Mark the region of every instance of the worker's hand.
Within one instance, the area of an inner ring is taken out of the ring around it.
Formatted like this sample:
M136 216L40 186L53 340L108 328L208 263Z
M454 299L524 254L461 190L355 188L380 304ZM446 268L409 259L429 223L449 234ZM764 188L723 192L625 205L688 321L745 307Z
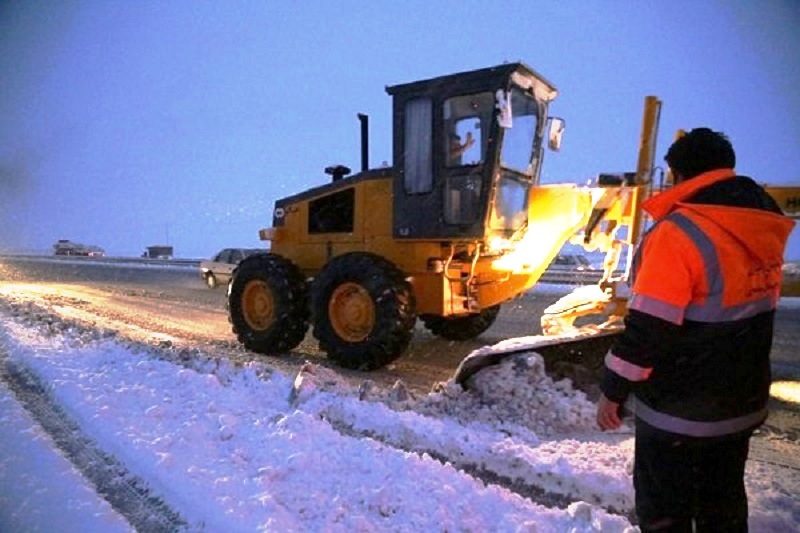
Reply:
M597 413L597 422L601 429L606 430L612 430L617 429L622 425L622 421L620 417L620 404L610 400L601 394L598 404Z

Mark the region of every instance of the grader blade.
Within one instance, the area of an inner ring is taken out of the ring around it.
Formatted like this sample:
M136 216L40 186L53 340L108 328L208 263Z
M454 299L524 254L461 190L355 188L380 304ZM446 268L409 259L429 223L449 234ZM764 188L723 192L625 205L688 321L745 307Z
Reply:
M481 348L471 353L460 363L451 379L465 389L469 389L469 379L485 368L499 364L511 357L527 353L537 353L541 355L548 371L563 365L580 365L590 372L598 375L603 365L604 356L622 332L622 328L603 331L578 331L567 336L541 336L510 339L492 346Z

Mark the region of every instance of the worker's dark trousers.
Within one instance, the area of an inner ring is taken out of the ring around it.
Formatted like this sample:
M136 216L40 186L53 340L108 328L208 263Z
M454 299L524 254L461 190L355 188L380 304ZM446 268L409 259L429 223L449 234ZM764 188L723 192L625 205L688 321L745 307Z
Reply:
M634 484L636 495L636 512L642 532L747 532L748 506L744 483L744 470L749 448L750 433L726 439L698 439L662 432L637 419L636 426Z

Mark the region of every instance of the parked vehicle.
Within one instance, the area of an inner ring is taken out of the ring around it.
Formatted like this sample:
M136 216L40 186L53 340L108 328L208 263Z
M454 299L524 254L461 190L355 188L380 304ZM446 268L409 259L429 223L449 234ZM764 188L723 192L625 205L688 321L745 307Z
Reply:
M553 260L548 267L547 271L570 271L579 272L593 270L593 266L589 260L585 256L578 254L558 254Z
M213 258L206 260L200 262L200 276L204 280L208 287L213 289L221 285L227 284L236 265L245 258L258 253L263 253L267 250L259 249L233 248L226 248L217 253Z
M158 259L170 259L173 257L174 253L173 247L169 245L154 245L146 247L146 248L142 255L143 258Z
M80 256L101 257L105 255L105 251L101 247L93 245L86 245L65 239L60 239L53 245L54 255L69 256Z

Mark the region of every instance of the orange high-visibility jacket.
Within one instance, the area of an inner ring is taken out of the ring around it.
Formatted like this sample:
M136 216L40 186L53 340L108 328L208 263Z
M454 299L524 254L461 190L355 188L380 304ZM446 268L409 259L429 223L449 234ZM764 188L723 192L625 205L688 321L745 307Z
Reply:
M716 437L739 433L757 427L765 419L770 380L769 360L775 309L779 297L785 245L794 223L780 213L778 206L752 179L736 175L732 169L720 169L697 176L649 199L642 207L657 221L645 235L634 259L633 281L625 332L606 357L606 371L601 387L608 398L622 402L632 391L637 418L660 430L698 437Z

